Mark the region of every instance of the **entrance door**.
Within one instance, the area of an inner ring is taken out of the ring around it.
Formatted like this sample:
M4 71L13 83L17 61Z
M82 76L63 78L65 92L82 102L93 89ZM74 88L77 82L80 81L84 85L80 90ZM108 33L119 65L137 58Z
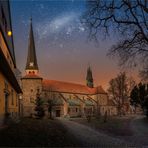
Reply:
M56 110L56 117L60 117L60 110Z

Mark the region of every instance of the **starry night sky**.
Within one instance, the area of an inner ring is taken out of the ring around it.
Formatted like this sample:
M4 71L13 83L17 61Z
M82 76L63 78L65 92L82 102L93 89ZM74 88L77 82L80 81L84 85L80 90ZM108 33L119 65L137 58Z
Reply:
M92 67L95 85L101 85L105 88L107 88L108 83L111 78L116 76L119 71L117 65L117 61L109 59L106 55L108 49L114 42L111 36L105 40L100 33L99 38L99 44L92 42L88 41L88 32L85 26L81 24L80 19L86 9L85 0L47 0L49 1L37 0L28 1L10 0L11 9L14 43L15 47L15 51L17 66L21 71L24 76L24 72L27 56L30 18L32 15L34 33L38 64L39 66L41 76L48 79L72 82L85 84L86 73L88 65Z

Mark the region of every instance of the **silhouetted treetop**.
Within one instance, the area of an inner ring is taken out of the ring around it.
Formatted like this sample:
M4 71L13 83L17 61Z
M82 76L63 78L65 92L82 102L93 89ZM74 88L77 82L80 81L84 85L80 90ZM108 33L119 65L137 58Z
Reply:
M148 63L148 50L148 1L146 0L91 0L87 1L87 10L85 14L84 15L83 19L85 23L90 30L90 34L91 38L96 38L99 31L99 30L103 31L105 36L110 34L110 33L114 34L115 31L119 33L120 37L119 41L114 45L113 45L109 51L109 55L118 57L120 61L120 65L122 65L127 64L131 66L135 66L140 62L144 63L143 64L143 70L142 75L146 73L146 77L148 77Z

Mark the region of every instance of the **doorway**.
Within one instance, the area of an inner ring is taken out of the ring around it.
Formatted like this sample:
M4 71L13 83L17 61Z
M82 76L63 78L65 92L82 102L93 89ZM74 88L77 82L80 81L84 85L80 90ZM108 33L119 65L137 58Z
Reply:
M60 117L60 110L56 110L56 117Z
M8 95L9 94L5 93L5 115L8 114Z

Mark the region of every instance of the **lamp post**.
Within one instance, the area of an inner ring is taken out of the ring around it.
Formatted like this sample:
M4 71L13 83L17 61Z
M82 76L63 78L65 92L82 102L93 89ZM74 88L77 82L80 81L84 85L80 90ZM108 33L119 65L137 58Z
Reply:
M23 99L22 94L19 94L19 100L18 98L19 102L19 116L20 118L23 114L23 112L22 99Z

